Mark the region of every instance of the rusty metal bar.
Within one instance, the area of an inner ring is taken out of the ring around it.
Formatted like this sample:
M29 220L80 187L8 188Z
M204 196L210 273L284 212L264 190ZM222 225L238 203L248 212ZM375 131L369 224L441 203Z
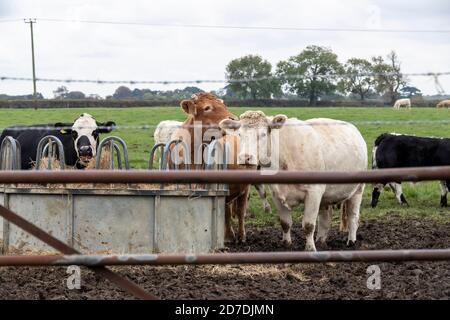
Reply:
M219 253L195 255L171 254L153 254L101 255L50 255L0 256L0 266L41 266L52 265L56 266L79 265L93 267L112 265L191 265L218 264L267 264L290 263L314 263L337 262L388 262L411 261L450 261L450 249L422 249L418 250L376 250L342 251L302 252L270 252L238 253Z
M396 181L450 180L450 166L443 166L439 167L404 168L341 172L329 171L268 171L238 170L218 171L191 170L170 171L148 170L118 171L109 170L69 171L0 171L0 183L250 183L254 184L261 183L299 184L330 183L330 184L367 183L377 182L384 183Z
M46 232L10 210L0 205L0 216L14 224L43 242L67 255L66 257L70 256L70 254L78 254L81 253ZM98 266L91 268L93 271L114 283L121 288L138 298L148 300L153 300L158 298L148 293L133 282L123 277L104 267Z

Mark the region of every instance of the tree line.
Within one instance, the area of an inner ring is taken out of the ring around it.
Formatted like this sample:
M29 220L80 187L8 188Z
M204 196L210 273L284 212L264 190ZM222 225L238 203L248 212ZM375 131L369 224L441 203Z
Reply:
M401 64L398 56L393 50L385 56L374 56L369 59L354 57L342 63L338 60L338 56L328 47L310 45L298 54L290 57L286 60L278 62L275 67L259 55L247 55L230 61L225 68L225 74L228 84L223 88L212 93L225 99L236 100L291 99L300 99L307 100L310 105L316 105L319 100L338 100L347 99L363 101L367 99L376 99L391 103L401 96L421 96L420 90L415 87L406 85L410 82L401 71ZM105 100L177 100L189 98L192 94L204 90L194 86L189 86L182 89L169 90L131 89L126 86L119 86L112 95L106 96ZM80 91L71 91L65 86L60 86L53 92L54 99L69 100L103 100L98 94L86 94ZM32 95L16 96L0 95L0 100L20 100L35 99ZM36 99L44 99L43 95L39 93ZM245 81L245 79L260 79L256 81Z
M392 50L386 57L375 56L368 60L361 58L350 58L344 63L339 62L338 57L330 48L312 45L306 47L302 52L285 60L277 63L276 68L272 67L271 63L258 55L247 55L233 60L228 63L225 70L225 75L229 83L223 88L212 93L226 99L260 100L265 99L307 99L310 105L316 105L320 98L339 99L344 97L363 101L368 98L379 99L392 103L401 96L421 96L420 90L415 87L407 86L409 80L401 73L401 65L398 55ZM125 86L120 86L108 99L135 99L139 100L166 99L180 99L189 98L193 93L203 91L197 87L188 87L181 89L162 91L146 89L131 89ZM245 79L261 79L257 81L245 81Z
M248 99L287 98L291 96L308 99L310 105L315 105L321 97L339 96L354 97L363 101L368 98L381 98L392 103L402 95L406 96L421 95L420 90L411 86L406 86L409 80L401 73L401 65L398 55L392 50L386 57L374 56L369 60L357 57L348 59L345 63L339 62L338 57L330 48L312 45L307 47L297 55L291 56L287 60L278 62L274 71L271 64L258 55L248 55L233 60L226 66L226 77L230 82L226 87L226 96ZM262 78L262 81L246 82L233 82L234 79Z

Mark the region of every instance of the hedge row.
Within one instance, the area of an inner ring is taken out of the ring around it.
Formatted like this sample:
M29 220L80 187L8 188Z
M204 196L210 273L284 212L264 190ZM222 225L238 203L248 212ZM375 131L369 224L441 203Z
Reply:
M171 100L80 100L62 100L45 99L36 101L30 100L0 100L0 108L15 108L19 109L30 108L119 108L144 107L179 106L179 101ZM227 105L233 107L309 107L307 100L279 100L267 99L265 100L224 100ZM325 107L389 107L392 105L377 101L319 101L316 106ZM413 107L435 107L438 101L434 100L426 100L422 101L413 101Z

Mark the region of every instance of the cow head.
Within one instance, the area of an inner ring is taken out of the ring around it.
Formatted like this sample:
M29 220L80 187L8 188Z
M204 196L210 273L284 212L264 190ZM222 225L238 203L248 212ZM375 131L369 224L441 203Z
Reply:
M236 130L240 139L239 153L237 158L238 164L264 166L266 167L271 165L271 161L273 138L273 130L279 129L283 126L287 119L286 115L279 115L272 117L267 117L262 111L247 111L241 115L239 121L228 119L221 121L219 125L222 130Z
M67 129L65 128L60 130L60 134L71 134L73 139L74 147L76 151L80 164L87 165L90 161L90 160L96 156L97 148L99 141L99 133L110 133L116 124L114 122L110 121L103 123L97 122L93 116L84 112L79 118L75 120L73 124L66 124L58 123L54 125L57 127L71 127Z
M212 94L204 92L200 92L192 95L190 100L182 100L180 103L181 109L189 115L183 124L180 129L173 133L172 138L180 138L186 143L190 150L191 159L196 164L202 163L202 143L208 143L212 140L222 136L218 123L224 119L232 119L237 120L238 118L229 111L223 101ZM176 155L182 160L182 152L180 151ZM194 129L194 127L192 127L200 125Z
M223 101L212 94L204 92L200 92L192 95L190 100L185 100L181 101L180 105L184 112L186 112L190 117L192 121L201 121L202 125L206 126L217 125L221 120L226 119L237 119L237 117L230 113L227 108Z

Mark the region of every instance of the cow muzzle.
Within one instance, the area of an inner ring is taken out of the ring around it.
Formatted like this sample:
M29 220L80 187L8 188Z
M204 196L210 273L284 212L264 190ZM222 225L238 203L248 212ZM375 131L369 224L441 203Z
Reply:
M83 146L78 149L78 151L79 157L82 163L83 162L89 162L93 157L93 150L91 146Z

